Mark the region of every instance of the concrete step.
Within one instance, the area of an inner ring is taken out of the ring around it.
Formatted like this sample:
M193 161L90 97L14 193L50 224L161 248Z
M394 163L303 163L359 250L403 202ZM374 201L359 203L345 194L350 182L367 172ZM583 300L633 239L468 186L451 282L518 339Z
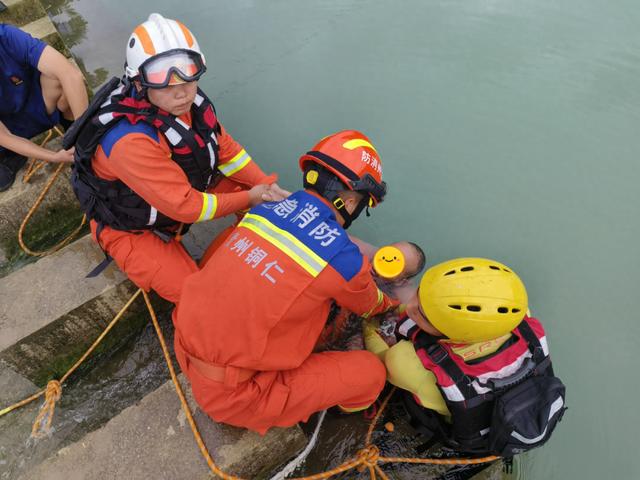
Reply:
M57 480L77 480L91 478L141 480L150 478L161 479L210 479L209 468L199 452L171 380L136 404L124 410L101 428L88 434L81 440L61 449L58 453L18 478L22 480L38 479ZM271 429L265 437L249 431L215 423L198 409L191 395L187 381L181 375L181 381L202 436L214 460L220 468L232 474L246 478L261 478L292 457L304 447L306 439L301 429L297 426L286 429Z
M18 241L18 233L19 227L58 165L48 164L34 174L28 183L23 182L25 169L20 171L12 188L0 194L0 276L10 273L25 263L37 260L37 257L28 258L20 249ZM69 181L70 168L66 166L49 191L41 205L29 222L25 231L24 240L29 248L36 250L45 249L63 238L80 224L82 215ZM60 148L60 139L55 139L49 144L52 149Z
M17 234L19 226L51 174L58 165L47 165L26 184L22 182L25 170L19 172L13 187L6 192L0 193L0 277L38 258L28 257L21 253L18 245ZM65 168L65 174L58 179L39 210L30 223L25 240L29 246L34 245L38 250L43 245L55 243L55 238L64 238L64 233L72 230L71 226L79 223L81 215L68 180L69 169ZM40 2L35 0L5 0L8 9L0 15L0 22L16 25L31 35L44 41L65 55L72 63L77 64ZM55 139L46 146L53 150L61 148L61 139ZM38 143L43 137L42 135L33 140Z
M71 55L55 27L49 18L44 8L40 2L36 0L5 0L4 2L8 9L4 12L0 14L0 22L12 24L17 26L26 31L33 36L44 41L69 58Z
M85 275L105 257L88 235L57 252L19 270L0 280L0 304L4 306L0 314L0 359L20 374L41 387L52 377L59 378L87 348L137 289L113 264L101 276L86 280ZM133 304L125 318L120 321L112 335L107 337L104 349L148 321L144 302L138 301ZM169 304L163 303L165 311Z

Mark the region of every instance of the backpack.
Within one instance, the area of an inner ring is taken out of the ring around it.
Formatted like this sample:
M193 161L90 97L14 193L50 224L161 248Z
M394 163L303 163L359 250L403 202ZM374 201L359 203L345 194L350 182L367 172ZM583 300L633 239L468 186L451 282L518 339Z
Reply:
M443 394L447 406L452 415L451 424L433 412L416 414L415 406L408 409L414 423L424 424L419 430L431 432L448 446L460 452L483 455L488 454L509 457L543 445L550 437L565 412L565 387L561 380L554 375L550 357L546 355L540 341L526 319L516 328L532 355L524 360L516 372L504 378L492 378L484 381L466 374L443 347L432 339L415 342L420 349L452 379L463 398L453 401ZM481 386L484 393L479 393L473 383Z

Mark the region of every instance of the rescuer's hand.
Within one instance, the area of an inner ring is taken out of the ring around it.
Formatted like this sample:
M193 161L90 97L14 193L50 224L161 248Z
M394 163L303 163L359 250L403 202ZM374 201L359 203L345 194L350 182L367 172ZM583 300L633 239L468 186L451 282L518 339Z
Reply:
M74 157L75 147L65 150L62 149L54 153L51 157L50 161L56 163L72 163Z
M271 201L280 201L286 198L291 195L291 192L283 189L276 183L274 183L270 185L270 192L274 197L275 198Z
M262 203L266 201L273 201L272 196L270 192L270 185L260 184L256 185L249 190L250 206L253 207Z

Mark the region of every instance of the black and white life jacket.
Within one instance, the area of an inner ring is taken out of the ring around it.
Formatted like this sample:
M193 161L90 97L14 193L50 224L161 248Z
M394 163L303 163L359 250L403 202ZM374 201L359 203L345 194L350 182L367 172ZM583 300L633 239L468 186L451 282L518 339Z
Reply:
M142 121L158 130L165 138L171 150L171 157L185 173L191 185L197 190L204 191L212 184L217 173L219 126L213 104L199 88L191 109L192 126L188 125L177 117L157 108L144 99L137 99L130 95L133 87L114 77L94 97L88 109L65 136L63 147L76 147L71 180L74 191L84 212L100 225L120 230L142 230L151 229L161 231L175 226L180 223L158 211L120 180L105 180L96 175L92 167L92 159L99 144L107 132L119 122L128 122L132 124Z

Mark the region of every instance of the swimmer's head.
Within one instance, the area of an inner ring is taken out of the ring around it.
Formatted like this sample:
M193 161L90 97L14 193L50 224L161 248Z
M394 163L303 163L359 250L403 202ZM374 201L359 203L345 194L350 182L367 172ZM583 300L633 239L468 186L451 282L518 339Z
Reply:
M374 268L379 275L387 279L396 281L400 280L409 279L419 274L425 266L426 261L426 257L422 249L414 243L405 241L401 242L396 242L380 248L374 255Z

